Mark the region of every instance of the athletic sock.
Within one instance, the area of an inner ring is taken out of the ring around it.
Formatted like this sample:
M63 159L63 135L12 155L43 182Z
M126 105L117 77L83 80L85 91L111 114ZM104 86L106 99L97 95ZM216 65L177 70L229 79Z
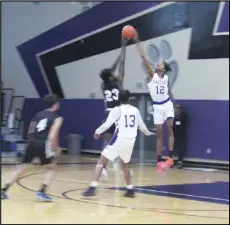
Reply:
M38 191L41 192L45 193L47 188L48 188L48 186L44 184L42 184L41 189Z
M129 190L133 189L133 185L131 184L129 185L127 185L127 189Z

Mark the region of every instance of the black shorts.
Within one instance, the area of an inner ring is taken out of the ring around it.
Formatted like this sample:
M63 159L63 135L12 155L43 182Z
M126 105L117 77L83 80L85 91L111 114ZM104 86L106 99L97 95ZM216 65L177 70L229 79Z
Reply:
M116 127L114 123L109 129L104 132L105 133L114 134L114 131L115 133ZM106 120L110 112L111 111L105 111L105 120ZM104 122L104 121L103 120L103 122Z
M46 141L42 140L40 140L32 139L28 141L28 145L24 155L22 159L22 163L24 164L27 163L31 163L34 158L39 158L40 160L41 165L45 165L50 164L54 161L53 151L51 150L50 146L46 144Z

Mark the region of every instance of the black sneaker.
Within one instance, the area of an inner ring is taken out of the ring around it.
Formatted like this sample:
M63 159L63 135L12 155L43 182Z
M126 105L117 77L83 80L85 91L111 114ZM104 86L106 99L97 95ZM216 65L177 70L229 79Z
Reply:
M1 192L1 199L3 200L4 199L8 199L9 198L7 194L6 195L6 191L5 193L2 189Z
M184 161L178 161L177 163L177 167L178 169L182 169L184 165L183 162Z
M96 187L94 187L90 186L85 192L84 191L82 195L86 197L93 196L97 195L96 194Z
M134 190L132 189L127 189L126 194L125 192L124 197L133 198L135 197Z

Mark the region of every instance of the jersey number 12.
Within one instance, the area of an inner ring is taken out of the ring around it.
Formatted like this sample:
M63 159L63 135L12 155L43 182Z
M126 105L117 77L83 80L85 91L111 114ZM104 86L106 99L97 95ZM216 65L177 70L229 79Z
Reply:
M47 118L41 120L37 123L36 128L38 132L40 132L44 130L45 130L45 129L47 125Z
M164 86L156 86L156 93L159 94L164 94Z

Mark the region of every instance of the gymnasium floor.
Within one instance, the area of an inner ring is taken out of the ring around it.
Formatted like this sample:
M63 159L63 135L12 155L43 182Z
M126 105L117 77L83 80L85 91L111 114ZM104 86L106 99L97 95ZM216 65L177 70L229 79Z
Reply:
M2 202L2 224L18 223L16 224L62 223L67 224L90 223L94 224L99 223L107 224L112 223L126 224L131 223L147 223L152 224L156 223L165 224L179 223L208 224L229 223L229 172L207 172L201 171L172 169L163 174L158 174L155 167L136 164L131 165L133 172L133 182L136 188L136 198L132 199L122 197L124 184L122 173L116 173L110 164L109 179L107 182L102 181L97 196L89 198L83 198L81 194L84 189L88 186L95 164L95 159L83 157L80 159L72 157L70 158L65 157L62 161L66 163L59 165L58 171L51 187L48 192L53 195L55 202L51 203L43 203L35 201L35 192L42 181L43 170L38 166L32 166L30 172L21 178L15 186L9 191L10 199ZM14 166L2 166L2 182L8 174L13 171Z

